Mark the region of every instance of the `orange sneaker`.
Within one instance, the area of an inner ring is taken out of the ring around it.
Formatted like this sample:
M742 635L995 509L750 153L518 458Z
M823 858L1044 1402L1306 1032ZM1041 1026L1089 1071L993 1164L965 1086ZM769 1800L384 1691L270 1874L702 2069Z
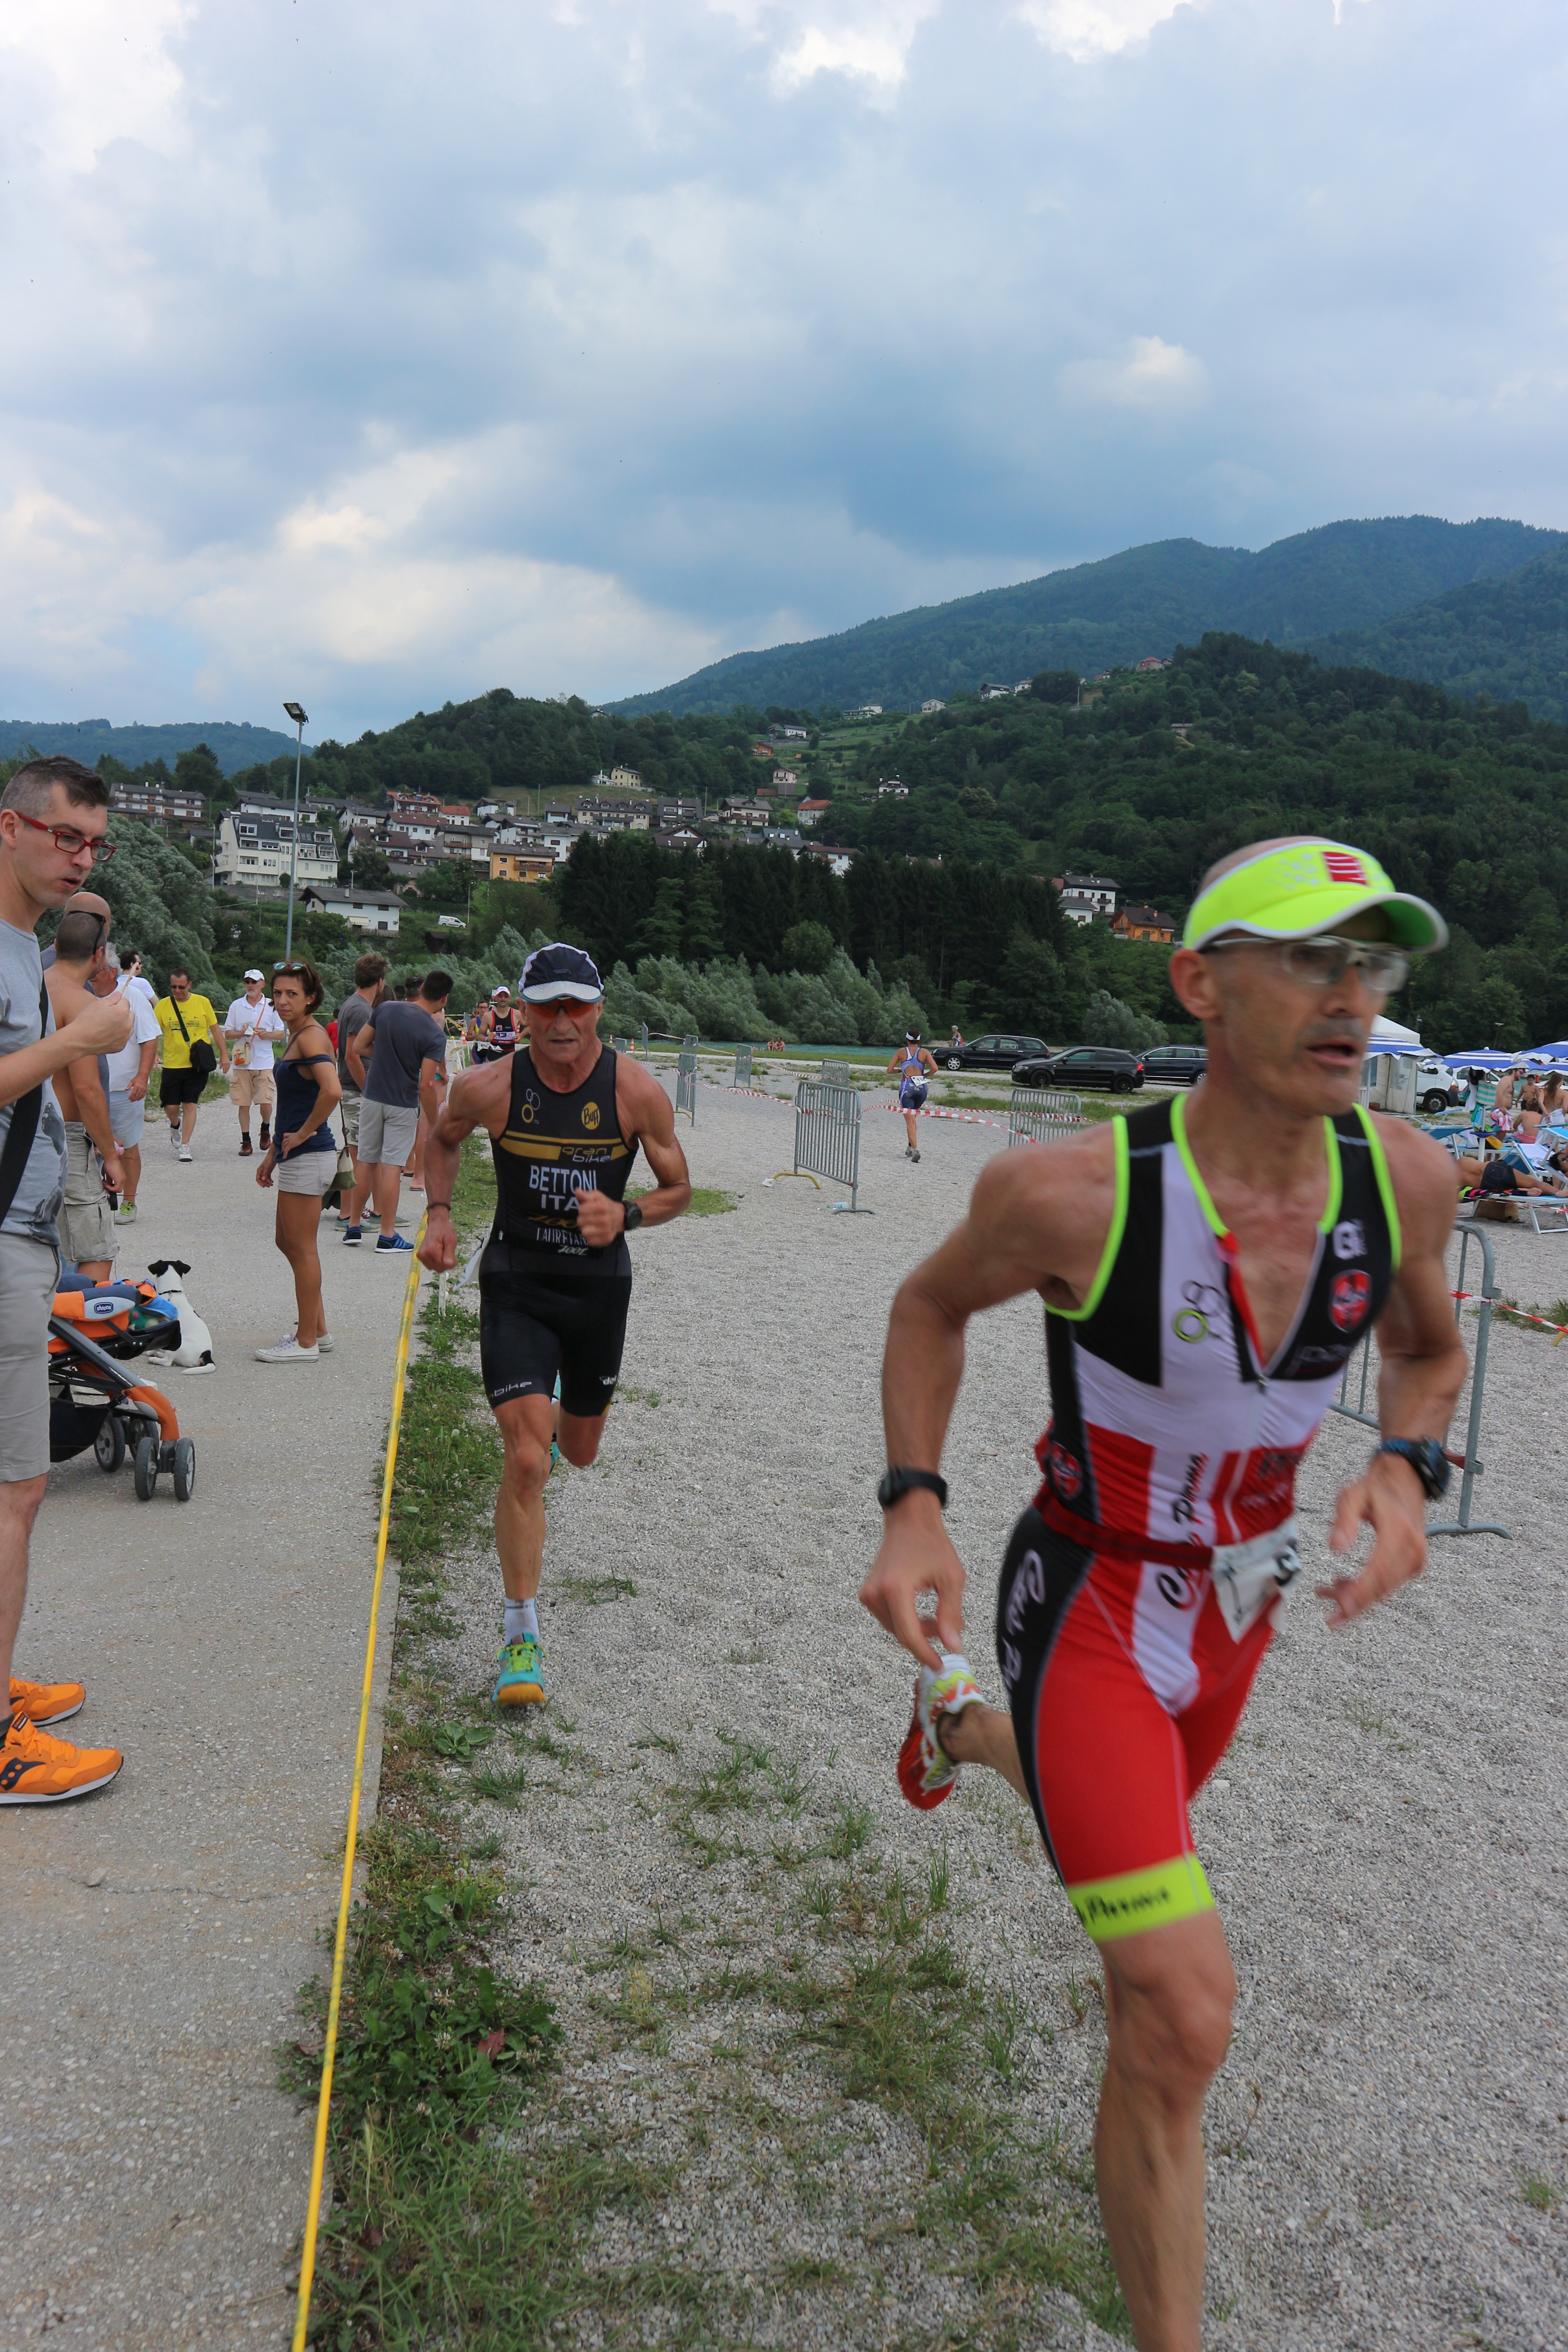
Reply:
M23 1714L37 1727L47 1727L68 1718L80 1710L85 1702L85 1687L79 1683L45 1684L11 1677L9 1686L10 1712Z
M103 1787L118 1774L124 1761L118 1750L81 1748L39 1731L25 1714L14 1714L0 1749L0 1806L62 1801Z

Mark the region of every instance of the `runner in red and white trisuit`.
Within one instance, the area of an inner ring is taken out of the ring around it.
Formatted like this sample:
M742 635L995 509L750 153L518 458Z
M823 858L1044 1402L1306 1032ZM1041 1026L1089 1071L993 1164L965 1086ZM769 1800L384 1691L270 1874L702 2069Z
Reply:
M1299 1578L1293 1481L1351 1352L1377 1323L1383 1444L1338 1500L1330 1545L1347 1552L1366 1521L1376 1538L1361 1574L1320 1589L1342 1625L1425 1566L1424 1504L1448 1483L1441 1443L1467 1370L1442 1263L1457 1199L1453 1163L1415 1130L1356 1108L1370 1024L1405 979L1409 953L1442 946L1447 931L1433 908L1396 892L1373 859L1332 842L1290 840L1257 845L1210 870L1171 966L1172 987L1206 1033L1207 1075L1186 1100L1152 1105L1072 1144L1000 1154L977 1181L967 1222L903 1285L893 1309L882 1381L888 1450L884 1541L860 1597L919 1661L915 1716L899 1763L901 1786L917 1806L942 1801L962 1760L999 1769L1032 1805L1050 1856L1105 1965L1110 2047L1095 2150L1106 2232L1142 2352L1197 2352L1204 2265L1202 2109L1228 2042L1235 1984L1223 1932L1192 1838L1187 1805L1230 1741L1282 1602ZM1045 1483L1012 1537L998 1595L997 1649L1011 1713L984 1706L962 1652L963 1570L942 1527L940 1464L972 1314L1034 1288L1045 1300L1053 1417L1037 1450ZM922 1592L937 1595L935 1627L915 1610Z

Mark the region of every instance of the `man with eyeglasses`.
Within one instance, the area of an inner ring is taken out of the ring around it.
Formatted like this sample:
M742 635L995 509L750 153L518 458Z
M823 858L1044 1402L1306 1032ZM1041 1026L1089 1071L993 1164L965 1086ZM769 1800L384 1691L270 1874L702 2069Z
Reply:
M1192 1837L1187 1807L1230 1743L1280 1610L1298 1580L1294 1479L1352 1349L1377 1326L1381 1444L1336 1503L1329 1546L1346 1555L1368 1524L1375 1538L1362 1570L1319 1588L1331 1626L1343 1626L1423 1570L1426 1507L1448 1484L1442 1441L1467 1370L1443 1263L1457 1203L1454 1166L1428 1138L1358 1108L1361 1065L1373 1021L1406 977L1409 955L1444 946L1443 919L1354 847L1313 837L1257 843L1209 869L1170 966L1171 986L1206 1036L1207 1070L1190 1096L1152 1104L1068 1144L998 1154L977 1181L966 1223L902 1285L892 1312L882 1378L889 1467L879 1490L885 1537L860 1598L918 1661L914 1717L898 1763L903 1793L922 1810L943 1801L962 1762L990 1765L1032 1806L1049 1857L1104 1966L1109 2046L1095 2148L1104 2226L1140 2347L1198 2352L1204 2273L1203 2104L1229 2040L1236 1986L1224 1934ZM1044 1483L1013 1534L1000 1579L995 1636L1009 1711L984 1706L963 1653L963 1570L942 1525L942 1456L971 1315L1033 1290L1044 1299L1052 1416L1037 1451ZM925 1592L937 1596L935 1621L916 1615Z
M12 1676L13 1650L26 1594L31 1528L45 1490L49 1459L47 1328L59 1266L56 1227L65 1177L64 1128L49 1081L71 1061L120 1048L130 1033L131 1014L119 996L91 1002L65 1033L54 1030L35 927L46 913L62 908L113 848L107 841L109 788L92 770L64 757L32 761L15 773L0 799L0 1671L5 1675L9 1706L0 1713L0 1806L61 1801L102 1786L121 1769L119 1750L79 1748L38 1727L74 1716L86 1701L80 1683L46 1684Z

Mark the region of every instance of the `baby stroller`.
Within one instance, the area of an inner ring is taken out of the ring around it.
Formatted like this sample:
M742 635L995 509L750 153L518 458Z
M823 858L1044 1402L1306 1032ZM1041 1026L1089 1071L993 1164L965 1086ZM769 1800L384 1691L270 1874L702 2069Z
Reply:
M195 1457L195 1441L181 1436L174 1407L157 1389L138 1382L121 1366L151 1349L180 1344L179 1308L147 1281L123 1281L57 1291L49 1323L50 1460L69 1459L90 1446L100 1468L112 1475L132 1454L135 1493L140 1501L152 1499L160 1474L169 1472L177 1501L187 1502L194 1489Z

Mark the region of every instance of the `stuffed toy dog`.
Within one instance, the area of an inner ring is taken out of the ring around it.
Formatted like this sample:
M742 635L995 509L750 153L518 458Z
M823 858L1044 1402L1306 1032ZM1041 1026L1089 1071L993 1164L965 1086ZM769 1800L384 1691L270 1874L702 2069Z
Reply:
M150 1354L149 1361L166 1363L189 1374L216 1370L210 1334L205 1322L196 1314L184 1291L183 1278L192 1269L184 1261L159 1261L151 1263L146 1271L158 1283L160 1291L178 1308L182 1341L177 1350Z

